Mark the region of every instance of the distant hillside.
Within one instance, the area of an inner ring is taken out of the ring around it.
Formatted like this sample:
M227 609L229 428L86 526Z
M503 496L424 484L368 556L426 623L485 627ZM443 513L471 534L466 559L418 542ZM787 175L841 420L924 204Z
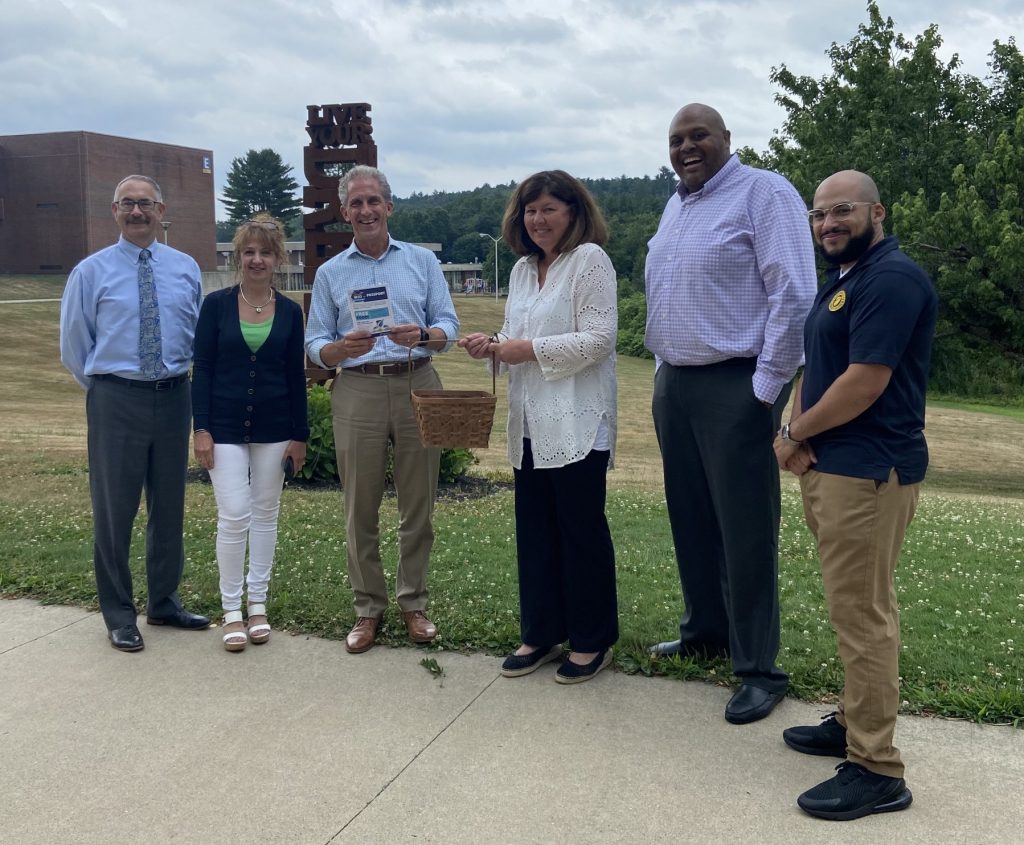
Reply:
M486 261L485 275L493 277L493 243L479 234L499 235L503 210L516 183L493 185L486 184L468 191L420 193L395 198L395 211L390 223L391 235L401 240L442 244L441 260L456 262ZM664 166L656 176L602 178L581 180L593 194L609 223L610 239L607 249L620 277L630 279L635 287L642 279L642 263L647 241L653 233L665 202L676 184L676 176ZM516 258L502 246L499 262L503 285Z

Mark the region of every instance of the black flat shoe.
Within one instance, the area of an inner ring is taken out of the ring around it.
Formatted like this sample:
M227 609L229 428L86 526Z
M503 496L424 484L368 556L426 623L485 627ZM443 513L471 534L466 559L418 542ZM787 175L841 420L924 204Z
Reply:
M112 647L120 651L129 652L135 652L144 649L144 642L138 627L134 624L129 624L108 631L108 636Z
M784 693L774 693L749 684L742 684L732 696L725 709L725 719L732 724L747 724L761 719L769 715L784 697Z
M532 673L541 666L561 657L562 649L560 645L555 645L547 648L539 648L529 654L521 655L512 654L505 658L501 667L501 674L505 677L516 677Z
M565 684L581 683L590 679L612 662L612 649L608 648L600 652L587 665L579 665L566 659L557 671L555 678L558 683Z
M184 629L199 629L208 628L210 624L209 618L201 615L191 613L183 609L177 610L173 615L161 617L147 616L147 624L152 625L167 625L173 627Z

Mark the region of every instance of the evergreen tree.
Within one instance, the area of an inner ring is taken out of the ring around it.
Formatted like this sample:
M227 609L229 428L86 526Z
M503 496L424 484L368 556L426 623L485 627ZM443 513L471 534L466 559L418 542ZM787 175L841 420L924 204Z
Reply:
M294 194L299 185L291 175L292 168L284 163L280 155L272 149L267 148L258 151L251 148L244 157L233 159L227 177L222 201L229 214L229 221L236 226L260 211L266 211L285 222L288 236L291 234L291 222L299 212L299 204Z

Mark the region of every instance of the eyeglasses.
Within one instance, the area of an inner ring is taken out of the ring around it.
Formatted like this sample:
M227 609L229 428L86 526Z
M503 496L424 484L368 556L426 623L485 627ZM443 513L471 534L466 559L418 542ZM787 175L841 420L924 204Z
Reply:
M139 210L144 212L151 211L160 202L146 198L135 200L125 198L120 200L116 203L121 211L130 212L137 206Z
M277 224L271 221L247 220L243 225L260 227L270 231L278 231L279 227Z
M849 217L852 213L855 207L861 205L874 205L874 202L843 202L826 209L812 209L807 212L808 219L811 224L818 224L824 222L825 218L830 215L837 220L843 220Z

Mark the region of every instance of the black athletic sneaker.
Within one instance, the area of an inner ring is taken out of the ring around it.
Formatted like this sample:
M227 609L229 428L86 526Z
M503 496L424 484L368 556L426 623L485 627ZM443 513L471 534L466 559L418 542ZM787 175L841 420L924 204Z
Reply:
M912 804L912 795L903 778L888 777L871 772L858 764L847 762L837 765L837 775L800 795L797 801L799 807L810 815L831 820L852 820L874 813L891 812L905 809Z
M837 712L833 712L822 718L820 725L792 727L783 731L784 742L795 750L805 754L820 756L832 756L843 758L847 756L846 728L839 724L835 717Z

